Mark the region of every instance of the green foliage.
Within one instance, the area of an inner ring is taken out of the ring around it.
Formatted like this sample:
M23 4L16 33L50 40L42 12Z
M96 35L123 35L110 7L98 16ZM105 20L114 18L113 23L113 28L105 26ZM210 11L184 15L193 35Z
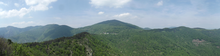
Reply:
M12 45L13 49L13 53L10 55L15 56L43 56L47 55L42 52L36 49L33 49L29 47L26 47L26 45L14 43Z
M14 43L9 39L7 40L9 44Z
M212 30L203 30L206 31L211 31L209 32L204 32L200 30L198 32L198 30L185 27L176 27L178 28L168 29L170 28L160 29L144 30L140 31L134 30L125 30L122 32L120 32L116 35L106 34L96 35L99 36L95 39L103 40L101 41L105 43L114 48L115 48L120 51L123 55L124 56L130 56L128 55L135 56L211 56L218 56L220 51L219 46L218 48L220 42L218 41L220 35L216 31L214 35L212 34L206 34L211 32L214 33ZM199 41L195 42L192 41L197 39L199 39ZM201 41L204 40L203 42ZM218 39L216 40L214 39ZM212 41L213 40L215 41Z
M63 37L52 40L41 42L25 43L23 44L13 43L9 46L12 46L12 53L6 53L2 54L3 56L7 55L18 56L69 56L73 55L74 56L86 56L90 55L97 56L106 56L119 55L119 53L115 52L117 51L113 49L103 43L102 43L98 40L96 40L94 36L86 32L82 32L82 33L74 35L75 36L69 37ZM5 44L8 45L10 44Z
M6 40L7 39L5 39L2 37L0 37L0 56L6 56L11 54L12 53L11 48L11 47Z

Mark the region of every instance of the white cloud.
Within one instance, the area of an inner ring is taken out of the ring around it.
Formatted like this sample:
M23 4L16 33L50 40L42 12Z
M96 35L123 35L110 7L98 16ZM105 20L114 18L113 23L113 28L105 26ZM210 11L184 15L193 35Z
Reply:
M0 5L1 4L6 6L8 4L4 4L6 3L0 1Z
M30 9L22 8L19 10L14 9L7 11L0 11L0 16L4 18L13 17L17 16L22 17L31 11Z
M32 7L30 8L36 11L41 10L39 11L44 11L49 9L48 5L53 2L56 2L58 0L25 0L27 6L28 5Z
M129 13L123 13L118 15L112 16L115 17L120 17L129 16L131 14Z
M34 5L43 0L25 0L26 4L29 5Z
M163 5L163 1L159 1L157 4L157 6L162 6Z
M97 14L101 15L105 13L104 12L100 12Z
M19 4L18 3L14 3L15 6L18 7L19 7Z
M90 4L91 4L96 7L98 8L99 7L104 7L102 6L110 7L119 8L126 4L127 3L131 1L132 0L91 0Z
M13 26L20 27L21 28L29 26L32 26L36 24L34 21L24 21L20 22L14 22L8 25Z
M22 8L19 10L14 9L6 11L2 11L4 10L0 9L0 17L3 18L16 17L17 16L22 17L28 13L34 10L35 11L44 11L49 9L48 5L53 2L58 1L56 0L25 0L26 4L27 5L31 7L27 8ZM20 4L14 3L14 4L17 8L19 5ZM5 4L2 2L0 2L0 4ZM49 7L52 8L52 6Z
M24 22L15 22L10 25L20 25L27 24L31 24L35 22L31 21L27 21L29 22L22 21Z

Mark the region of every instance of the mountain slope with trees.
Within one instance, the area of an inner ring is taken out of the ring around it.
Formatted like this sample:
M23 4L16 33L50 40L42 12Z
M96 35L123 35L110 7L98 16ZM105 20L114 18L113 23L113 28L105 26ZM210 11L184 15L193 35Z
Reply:
M11 43L9 44L10 41L5 40L7 39L1 38L0 41L1 39L0 46L1 47L0 50L1 51L0 54L2 56L8 56L6 55L13 56L46 56L120 56L119 52L115 49L114 49L98 40L93 37L96 35L92 35L86 32L82 32L82 33L77 34L71 37L63 37L52 40L42 42L24 43L23 44ZM7 48L6 49L6 50L3 49Z
M105 43L116 48L123 53L124 56L132 55L133 56L174 56L211 56L216 56L220 55L219 52L220 52L219 45L216 45L220 43L219 41L215 41L215 39L220 39L220 37L214 35L219 35L220 33L215 33L217 34L213 35L206 34L196 29L192 29L187 27L176 27L178 28L168 29L170 28L158 29L149 30L139 31L126 31L116 34L118 35L112 35L108 34L98 35L101 36L96 38L99 39L103 41ZM207 30L205 31L209 31L211 30Z
M80 32L78 31L84 31L94 34L116 34L125 30L135 30L140 31L138 30L143 30L143 29L137 26L131 24L116 20L106 20L108 21L104 21L93 25L80 28L74 30L71 32L78 32L76 31Z
M107 21L101 22L93 25L80 28L72 28L68 26L64 25L50 24L45 26L41 26L29 28L25 31L20 31L19 34L14 34L13 36L9 37L6 38L13 40L11 41L21 43L32 42L39 42L43 41L50 40L60 37L67 36L65 37L70 36L83 32L88 32L92 34L116 34L120 32L123 32L125 30L133 30L138 31L143 30L143 29L137 26L127 23L122 22L117 20L109 20ZM26 29L25 27L24 29Z
M34 27L27 31L22 32L19 34L15 35L11 37L7 37L10 39L14 42L22 43L31 42L38 42L50 40L55 39L61 37L73 36L74 34L71 33L71 30L74 29L70 27L65 25L50 24L45 26Z

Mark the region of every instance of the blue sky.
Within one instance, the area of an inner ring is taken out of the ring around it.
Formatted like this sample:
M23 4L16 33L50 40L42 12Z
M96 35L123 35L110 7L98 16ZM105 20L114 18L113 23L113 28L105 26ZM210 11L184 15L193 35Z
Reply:
M185 26L195 28L193 27L198 27L210 29L215 29L220 28L220 0L0 0L0 27L14 26L16 27L23 28L29 26L43 25L50 24L55 24L66 25L70 26L74 28L82 27L92 25L96 23L108 20L116 19L125 22L133 24L141 27L158 28L170 27L179 26Z

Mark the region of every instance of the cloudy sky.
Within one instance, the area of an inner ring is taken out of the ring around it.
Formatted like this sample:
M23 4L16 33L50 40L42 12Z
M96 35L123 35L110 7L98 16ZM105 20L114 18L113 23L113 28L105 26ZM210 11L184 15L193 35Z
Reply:
M172 27L177 26L198 27L210 29L213 29L220 28L220 0L0 0L0 27L14 26L16 27L23 28L29 26L43 25L50 24L55 24L66 25L70 26L74 28L82 27L94 24L100 22L108 20L116 19L125 22L133 24L142 27L157 28Z

